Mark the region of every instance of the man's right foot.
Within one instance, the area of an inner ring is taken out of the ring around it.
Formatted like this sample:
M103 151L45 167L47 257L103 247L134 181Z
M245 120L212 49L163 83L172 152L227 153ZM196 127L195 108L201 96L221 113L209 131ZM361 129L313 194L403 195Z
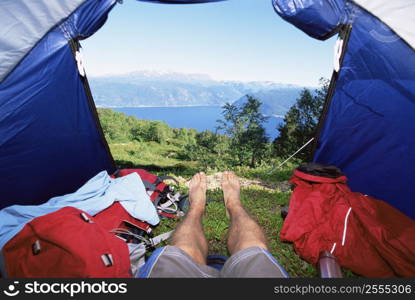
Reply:
M235 209L242 207L242 205L240 199L240 183L238 177L232 172L227 171L222 173L222 180L221 184L224 195L224 201L226 209L227 215L228 216L229 216L229 212Z

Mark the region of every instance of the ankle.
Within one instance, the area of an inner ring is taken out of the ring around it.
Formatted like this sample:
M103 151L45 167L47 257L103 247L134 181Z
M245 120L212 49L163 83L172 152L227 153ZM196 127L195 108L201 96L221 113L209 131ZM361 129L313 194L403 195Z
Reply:
M227 196L225 194L224 201L226 206L228 210L231 209L235 208L242 207L242 206L239 195Z
M240 215L241 213L245 213L245 210L240 202L235 202L237 203L229 203L226 207L227 210L230 216L233 217Z
M201 218L203 215L205 211L205 207L203 206L197 206L193 205L195 206L190 206L188 213L187 211L187 216L192 216L197 218Z

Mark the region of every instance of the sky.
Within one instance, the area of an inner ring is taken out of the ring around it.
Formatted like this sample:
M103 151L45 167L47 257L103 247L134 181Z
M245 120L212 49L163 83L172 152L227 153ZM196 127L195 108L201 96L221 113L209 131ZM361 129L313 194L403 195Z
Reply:
M333 54L335 38L325 41L320 41L313 39L278 16L274 11L270 0L232 0L203 4L181 5L170 5L124 0L122 5L117 4L110 14L106 24L93 36L82 42L87 74L91 76L126 73L141 70L170 71L174 72L206 74L217 80L260 81L270 81L308 86L317 86L319 77L331 78Z

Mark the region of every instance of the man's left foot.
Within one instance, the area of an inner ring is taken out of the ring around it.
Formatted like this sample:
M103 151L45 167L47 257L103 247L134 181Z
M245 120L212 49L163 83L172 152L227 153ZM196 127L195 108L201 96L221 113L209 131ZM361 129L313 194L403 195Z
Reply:
M190 208L191 210L204 211L206 204L206 198L207 182L205 173L201 172L196 174L192 177L192 178L189 184L189 194Z

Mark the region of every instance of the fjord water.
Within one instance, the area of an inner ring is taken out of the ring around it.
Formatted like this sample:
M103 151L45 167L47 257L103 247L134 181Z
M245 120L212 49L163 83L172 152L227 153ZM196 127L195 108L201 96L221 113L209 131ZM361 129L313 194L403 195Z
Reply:
M127 107L111 108L114 110L139 119L152 120L156 120L165 122L170 126L174 128L193 128L200 132L206 130L216 131L215 129L218 125L217 120L222 118L221 111L222 113L222 108L217 106L190 106L186 107ZM282 118L274 117L269 117L268 121L264 124L267 134L272 142L278 135L277 125L282 123Z

